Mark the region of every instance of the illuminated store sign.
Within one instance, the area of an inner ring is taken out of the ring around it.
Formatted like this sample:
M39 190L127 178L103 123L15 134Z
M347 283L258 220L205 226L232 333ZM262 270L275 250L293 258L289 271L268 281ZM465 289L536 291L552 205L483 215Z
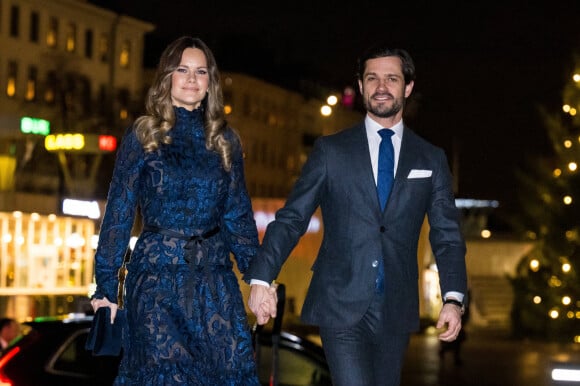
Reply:
M67 150L69 151L74 150L82 150L85 146L85 136L81 134L57 134L53 135L48 135L45 140L45 147L48 151Z
M64 199L62 203L62 212L66 215L70 215L88 217L92 219L99 219L101 214L98 203L95 201L89 201L70 199Z
M45 141L45 148L49 151L66 151L71 152L94 153L111 152L115 150L117 146L117 139L113 136L108 135L82 134L65 133L61 134L51 134L46 136Z
M22 133L27 134L48 135L50 132L50 122L46 120L42 119L35 118L29 117L22 117L20 121L20 129Z
M117 141L115 137L114 136L106 135L99 135L98 144L100 150L105 151L109 151L111 152L115 150L117 145Z

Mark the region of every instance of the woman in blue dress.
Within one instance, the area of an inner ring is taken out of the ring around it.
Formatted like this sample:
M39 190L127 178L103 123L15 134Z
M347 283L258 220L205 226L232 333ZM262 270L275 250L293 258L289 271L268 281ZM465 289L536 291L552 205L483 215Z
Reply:
M96 291L91 302L94 309L108 305L116 315L117 275L129 242L136 212L140 211L143 227L128 264L125 285L125 304L127 319L123 340L123 355L115 385L258 385L250 331L242 297L230 254L234 255L239 271L244 272L257 251L258 237L250 200L245 185L240 139L225 121L218 69L213 54L200 39L183 36L170 44L161 56L156 76L147 96L146 114L138 118L124 136L117 156L95 257Z

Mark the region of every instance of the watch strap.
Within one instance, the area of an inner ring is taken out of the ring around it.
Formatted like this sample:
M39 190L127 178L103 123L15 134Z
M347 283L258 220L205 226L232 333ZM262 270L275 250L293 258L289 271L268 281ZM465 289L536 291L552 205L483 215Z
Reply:
M463 303L457 300L453 299L445 299L443 303L444 304L452 304L457 306L460 308L462 315L465 311L465 307Z

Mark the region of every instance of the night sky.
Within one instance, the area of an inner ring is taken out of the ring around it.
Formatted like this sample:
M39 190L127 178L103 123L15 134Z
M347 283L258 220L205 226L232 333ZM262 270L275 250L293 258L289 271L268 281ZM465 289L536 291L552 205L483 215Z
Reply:
M157 24L157 30L146 37L146 65L154 67L163 48L176 37L186 34L201 37L213 50L221 70L243 72L293 90L314 93L341 89L354 83L356 57L367 45L380 40L408 50L415 59L417 70L413 101L417 114L406 122L418 133L446 150L449 158L459 157L459 196L499 200L502 206L510 206L515 200L514 168L524 166L526 158L550 153L546 130L538 112L539 105L551 111L560 111L562 87L571 80L574 51L580 52L580 1L456 1L353 1L348 6L316 1L190 1L96 0L91 2Z

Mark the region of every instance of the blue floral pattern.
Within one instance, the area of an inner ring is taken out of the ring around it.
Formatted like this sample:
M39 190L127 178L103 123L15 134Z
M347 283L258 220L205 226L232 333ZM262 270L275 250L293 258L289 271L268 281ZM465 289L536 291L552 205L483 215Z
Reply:
M118 282L117 271L121 264L128 244L136 212L139 208L144 225L171 230L187 236L199 236L219 226L219 231L198 244L194 260L188 264L184 259L186 240L148 231L142 232L132 253L125 285L125 301L128 323L123 340L124 353L115 385L236 385L245 386L258 385L250 331L237 277L233 271L232 253L240 271L244 273L257 250L258 237L250 199L246 191L241 146L233 132L227 131L227 138L234 143L233 165L229 173L223 169L219 155L206 149L202 112L175 108L176 122L170 133L173 141L168 145L161 145L155 152L145 153L131 128L124 136L114 169L95 259L97 289L94 297L116 299Z

